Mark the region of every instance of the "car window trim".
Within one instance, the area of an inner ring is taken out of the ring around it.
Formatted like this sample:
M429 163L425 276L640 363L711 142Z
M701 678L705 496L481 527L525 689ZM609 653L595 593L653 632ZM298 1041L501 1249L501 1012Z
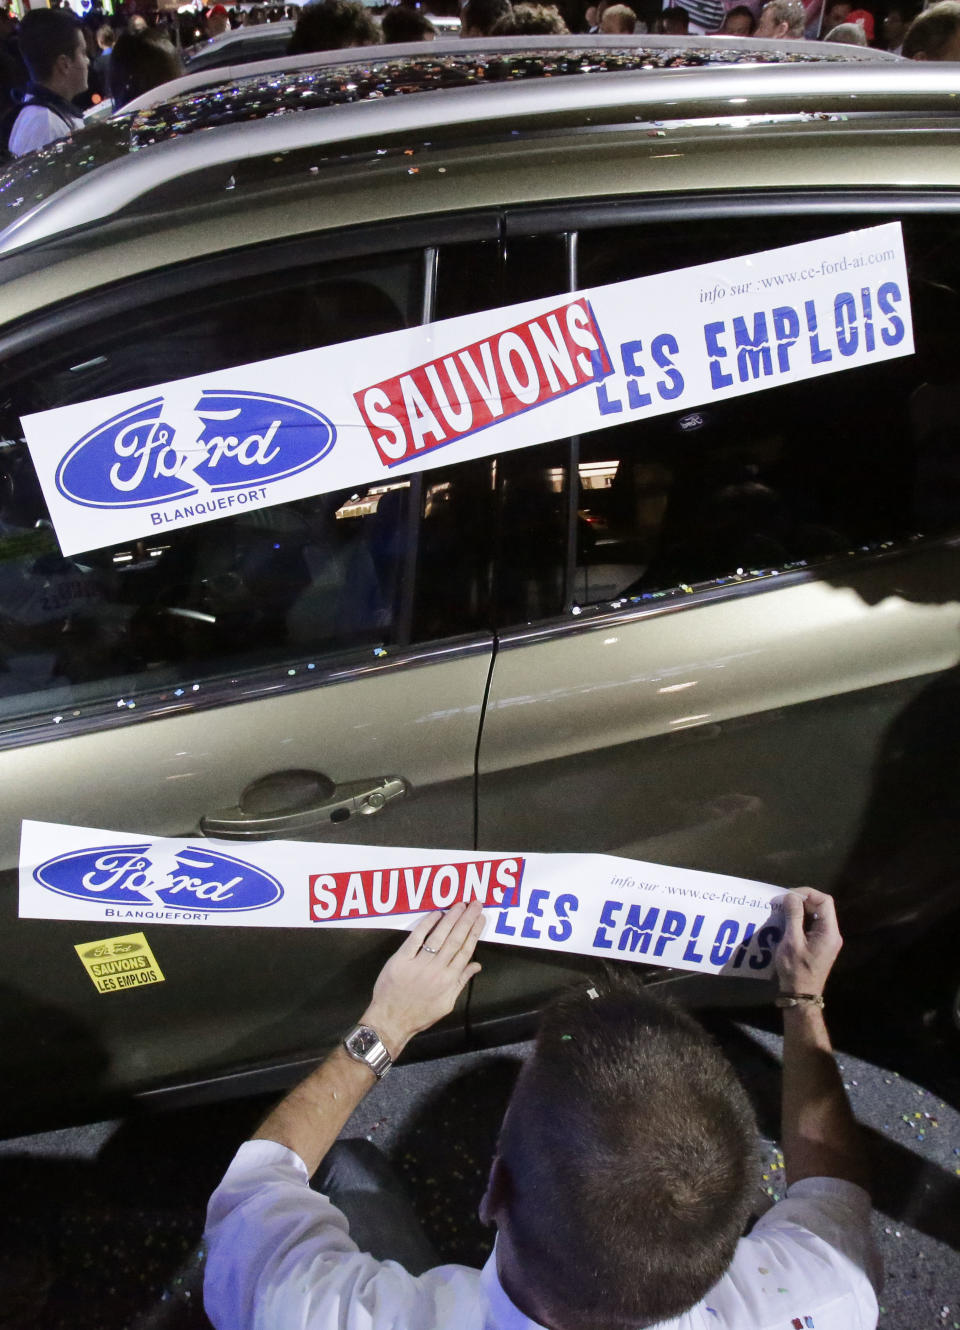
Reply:
M818 187L816 191L793 188L681 193L626 200L620 196L579 205L575 199L568 203L506 209L503 231L508 236L606 229L623 225L744 216L821 215L860 213L869 216L893 211L935 213L960 212L960 190L905 188L853 190L845 188L830 190Z
M338 261L426 249L443 244L501 238L502 210L497 210L375 223L336 231L319 231L227 250L218 254L169 264L136 277L120 278L48 306L19 320L0 336L0 357L6 358L32 349L47 337L77 331L89 322L118 317L151 303L193 293L198 288L224 281L303 267L318 261ZM78 244L77 236L0 259L0 283L49 266L61 256L69 258L76 252L87 255L98 246ZM109 243L117 243L116 227L102 227L100 233L114 232ZM142 219L135 228L142 230Z

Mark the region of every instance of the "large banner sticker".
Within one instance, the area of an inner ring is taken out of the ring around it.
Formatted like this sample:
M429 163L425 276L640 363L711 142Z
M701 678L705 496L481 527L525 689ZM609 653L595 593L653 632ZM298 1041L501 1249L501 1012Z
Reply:
M386 480L446 463L470 460L708 403L911 354L914 344L901 224L886 225L465 316L177 380L26 416L23 429L64 555L190 526L235 513Z
M603 854L495 853L276 841L242 846L205 839L173 839L26 821L21 826L19 917L110 924L136 930L152 924L322 929L409 929L426 913L477 898L489 916L482 940L499 944L641 962L701 972L763 978L772 976L775 951L782 934L782 888L724 875L659 865Z

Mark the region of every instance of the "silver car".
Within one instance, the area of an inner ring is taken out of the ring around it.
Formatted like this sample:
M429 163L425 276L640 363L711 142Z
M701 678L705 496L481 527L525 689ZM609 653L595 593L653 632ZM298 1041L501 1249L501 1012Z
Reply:
M7 1126L99 1110L111 1098L242 1092L287 1080L357 1017L392 934L166 926L149 934L166 982L103 996L91 985L74 949L95 939L88 925L17 918L16 868L22 819L167 835L334 840L409 847L597 851L837 892L852 960L957 916L952 847L957 814L958 674L956 344L960 315L960 137L954 73L836 46L710 40L550 38L331 54L255 66L250 74L170 92L18 164L1 179L0 712L4 906L0 974ZM915 354L740 397L465 462L446 462L391 484L369 484L63 557L22 438L24 415L477 311L845 233L891 220L903 224L916 336ZM594 960L482 945L483 973L424 1051L498 1035ZM768 997L764 987L649 968L647 977L698 1001Z

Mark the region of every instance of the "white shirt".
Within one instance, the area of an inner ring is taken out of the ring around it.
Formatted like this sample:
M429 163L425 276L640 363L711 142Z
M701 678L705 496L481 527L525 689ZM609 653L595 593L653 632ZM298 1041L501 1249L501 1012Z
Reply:
M11 130L9 141L9 151L15 156L20 156L68 135L74 130L82 128L84 123L82 115L78 111L71 125L63 117L45 105L27 102L18 115Z
M217 1330L543 1330L512 1303L498 1281L494 1252L481 1272L459 1265L439 1266L416 1279L393 1261L380 1262L359 1250L350 1238L346 1218L327 1198L309 1188L306 1167L295 1153L277 1144L258 1140L243 1144L209 1203L206 1232L207 1256L204 1296L207 1313ZM660 1330L875 1330L878 1314L879 1261L870 1235L870 1200L861 1188L838 1179L820 1178L798 1181L738 1245L731 1268L703 1302Z

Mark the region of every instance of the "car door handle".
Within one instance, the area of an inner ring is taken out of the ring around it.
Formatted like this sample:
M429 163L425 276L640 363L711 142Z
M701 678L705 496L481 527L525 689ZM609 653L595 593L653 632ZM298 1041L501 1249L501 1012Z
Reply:
M310 772L274 773L256 782L245 791L236 807L219 810L200 818L200 829L205 836L228 839L261 840L285 837L309 836L331 824L342 824L354 816L372 816L383 810L389 803L405 794L408 788L406 781L396 776L355 780L336 785L326 777ZM288 801L275 808L270 807L278 798Z

